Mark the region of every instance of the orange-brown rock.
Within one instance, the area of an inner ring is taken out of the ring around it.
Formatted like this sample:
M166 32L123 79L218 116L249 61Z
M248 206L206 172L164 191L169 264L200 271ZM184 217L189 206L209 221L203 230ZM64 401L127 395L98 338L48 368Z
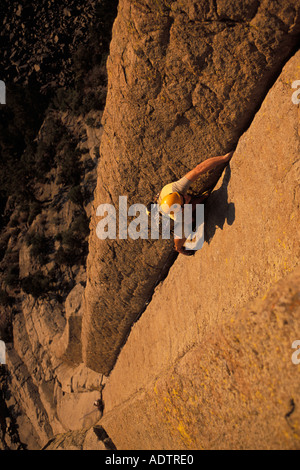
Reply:
M171 241L127 240L98 240L95 227L99 221L95 211L99 204L112 203L117 209L119 195L128 196L128 205L135 203L147 203L166 183L177 179L202 160L231 150L252 120L266 93L297 44L299 33L299 3L294 0L286 0L282 2L225 0L197 2L193 0L182 1L120 0L118 15L114 25L108 65L108 95L103 119L104 131L101 143L101 156L98 168L98 182L95 196L89 247L87 288L85 294L85 313L83 319L83 359L88 367L106 374L111 371L126 336L133 322L144 307L170 254ZM201 186L213 185L221 173L213 173Z
M119 449L258 448L298 448L300 435L299 420L299 367L292 362L292 343L300 336L299 297L299 256L300 156L299 105L292 103L293 83L299 72L300 56L299 51L287 64L267 96L249 128L241 138L229 168L211 196L206 211L206 243L193 259L180 257L171 268L165 281L157 288L150 304L132 331L110 376L104 392L105 412L101 423Z

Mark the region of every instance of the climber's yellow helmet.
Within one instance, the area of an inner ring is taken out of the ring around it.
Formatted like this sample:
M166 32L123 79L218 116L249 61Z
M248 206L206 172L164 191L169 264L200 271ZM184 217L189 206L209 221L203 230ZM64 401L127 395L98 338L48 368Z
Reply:
M173 213L178 213L181 209L182 204L183 205L184 201L183 196L181 196L178 192L174 192L170 194L169 194L163 198L160 204L161 209L164 213L169 214L171 207Z

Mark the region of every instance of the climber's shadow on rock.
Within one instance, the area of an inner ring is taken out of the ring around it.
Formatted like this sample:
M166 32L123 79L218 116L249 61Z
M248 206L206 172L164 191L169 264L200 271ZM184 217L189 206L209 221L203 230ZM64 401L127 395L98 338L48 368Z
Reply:
M223 179L222 186L217 190L213 192L208 199L205 205L204 226L204 240L209 244L215 234L217 227L223 229L226 220L228 225L232 225L235 219L235 207L234 203L228 203L228 185L231 177L231 173L230 164L226 168Z

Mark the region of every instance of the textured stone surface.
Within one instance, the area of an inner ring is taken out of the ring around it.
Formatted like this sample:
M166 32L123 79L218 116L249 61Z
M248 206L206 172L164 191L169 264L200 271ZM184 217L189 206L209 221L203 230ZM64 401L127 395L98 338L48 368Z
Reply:
M105 432L103 436L103 440L98 438L98 436L93 427L87 430L77 431L72 431L67 433L63 433L56 436L52 439L45 445L43 450L100 450L104 451L109 449L110 444L109 439L105 438Z
M99 440L94 431L92 427L87 433L86 436L83 446L83 450L106 450L105 444L101 441Z
M99 397L101 376L82 365L80 338L81 323L80 306L82 289L85 284L85 261L88 245L84 240L87 230L86 218L90 215L102 129L100 123L106 95L105 61L108 50L112 23L116 10L116 0L67 1L67 6L56 0L42 0L38 5L4 0L1 4L0 37L3 44L1 62L1 78L6 84L6 106L1 106L0 145L1 149L0 242L0 339L14 343L9 346L7 373L0 372L0 449L38 449L54 434L88 425L82 419L83 415L93 409L93 400ZM68 165L63 164L70 143L72 149ZM37 288L35 273L42 282L42 288ZM75 226L76 238L69 237ZM97 422L100 413L91 415ZM65 298L73 288L72 293L65 304ZM65 100L71 99L72 104L66 104ZM36 302L30 293L39 298Z
M57 403L57 413L59 421L63 425L65 430L76 430L85 429L96 423L101 417L101 413L95 408L93 404L99 397L99 391L91 391L84 393L77 393L75 392L67 394L59 388L57 388L55 396Z
M280 2L258 1L205 1L200 3L193 0L162 2L147 0L132 2L120 0L118 16L113 27L113 35L108 62L108 95L103 120L104 129L92 220L88 264L88 281L85 295L86 309L83 320L83 358L88 367L108 374L114 364L120 348L132 323L144 306L170 253L170 243L166 241L99 240L96 235L96 226L99 220L95 215L97 206L102 203L113 203L117 208L119 195L128 195L128 204L149 202L165 183L178 179L201 160L230 151L237 143L240 136L250 123L265 94L298 41L299 29L299 3L293 0ZM214 173L201 183L203 187L215 183L221 173Z
M63 330L62 312L53 302L37 301L26 299L23 305L23 314L16 317L14 323L14 349L8 351L8 367L11 378L11 388L14 392L14 397L23 414L29 418L32 433L38 435L40 447L55 434L74 429L81 429L85 422L83 416L93 410L93 402L99 398L100 382L101 378L99 374L86 368L83 364L76 367L64 362L60 358L61 350L57 347L62 343L61 334ZM67 310L70 315L72 304L74 314L76 314L76 304L80 304L80 294L74 300L74 290L67 302ZM90 425L98 421L101 415L95 413L89 420ZM70 343L65 343L66 351L71 349ZM31 440L24 439L31 449ZM66 339L64 332L62 337Z
M73 55L79 44L83 44L88 36L87 32L94 14L95 2L90 0L83 2L74 1L68 2L68 8L64 8L63 4L42 0L38 6L34 4L25 4L21 2L12 2L5 0L2 3L1 28L0 38L6 45L2 58L2 73L9 82L13 81L23 84L34 78L45 86L55 88L70 83L74 78L70 72L70 63L73 59Z
M299 72L300 56L299 51L287 64L266 98L248 130L241 138L229 168L211 196L206 209L206 242L201 250L192 258L181 257L176 260L163 284L159 285L148 308L133 329L104 390L105 411L102 424L118 448L240 448L297 447L300 432L297 418L292 422L284 416L289 412L291 399L297 405L299 401L299 376L297 367L291 363L292 343L300 334L299 311L299 271L289 275L299 263L299 211L300 153L299 106L292 103L292 84ZM258 297L257 305L244 307L248 302ZM274 282L290 275L269 292Z
M55 356L74 364L80 364L82 360L81 351L81 336L82 314L82 297L84 290L83 285L77 284L68 295L65 304L65 311L66 325L63 334L55 344L54 349Z
M99 420L100 414L91 415L90 419L84 421L84 415L93 410L93 400L100 398L101 375L87 368L81 361L81 304L85 281L84 266L62 266L57 280L61 289L69 285L70 292L65 301L59 301L62 290L36 299L22 292L18 292L19 298L13 307L13 348L8 351L8 368L10 376L10 384L7 398L10 408L15 410L17 424L21 442L27 445L29 449L38 449L43 445L55 434L74 429L79 429L86 424L92 425ZM37 185L36 189L38 200L45 202L45 208L34 220L29 229L30 235L44 233L53 241L58 234L67 230L76 218L76 205L67 199L64 190L57 183L57 171L53 169L50 183ZM19 252L18 258L21 278L28 276L41 268L45 275L49 276L54 263L41 264L37 258L31 254L31 246L27 246L23 233L16 239L11 239L11 248ZM81 119L75 118L65 113L61 117L68 129L75 135L82 134L84 125ZM97 130L87 137L86 148L92 153L101 133ZM89 165L84 184L86 189L90 188L95 177L95 170ZM82 157L83 163L91 163L87 151ZM89 216L91 208L89 202L86 209ZM44 135L43 125L38 136ZM1 306L1 315L5 307Z
M271 289L264 298L259 299L248 307L231 315L224 324L209 329L200 345L195 346L169 368L159 375L128 400L102 418L101 423L119 449L286 449L299 449L300 427L299 397L300 387L298 366L292 363L292 342L299 337L300 291L300 269L290 274Z
M299 337L297 288L300 274L295 273L268 292L273 282L287 275L298 264L299 190L299 108L291 103L292 82L299 79L299 55L288 64L248 130L240 139L231 167L210 198L206 207L206 245L193 259L179 258L170 271L167 279L158 287L149 307L134 328L104 389L105 409L103 424L119 448L296 448L299 436L297 367L291 364L291 342ZM101 202L117 202L119 194L128 195L130 202L146 202L165 182L179 177L201 160L231 150L248 125L299 38L299 7L295 1L270 2L266 0L222 1L137 1L121 0L108 65L110 89L102 128L92 127L67 113L58 117L81 143L83 165L87 170L83 178L83 187L91 194L95 177L92 163L97 161L97 147L104 132L94 208L89 198L85 211L88 217ZM81 293L85 278L84 266L64 266L58 278L56 291L37 301L20 291L17 305L1 308L0 317L8 311L13 319L14 349L8 348L7 356L10 385L6 403L16 417L20 440L31 449L41 448L51 438L50 447L65 449L114 448L107 437L96 439L91 428L100 418L92 404L103 388L103 377L80 362ZM95 370L109 371L132 321L148 300L161 269L169 255L169 244L165 242L146 243L132 242L101 243L95 236L96 217L91 224L89 282L85 297L87 308L84 321L83 352L86 363ZM30 225L29 234L43 233L52 240L69 228L75 216L76 206L57 183L57 171L52 169L49 183L36 185L35 193L43 208ZM18 261L21 279L39 269L47 276L53 267L53 261L41 266L33 256L24 239L25 228L22 214L16 214L19 227L9 225L4 233L7 249L3 271ZM194 188L194 192L217 181L220 173L214 173ZM66 303L56 301L65 291L66 285L75 289ZM88 115L98 125L102 112ZM12 449L18 446L6 432L7 443ZM36 74L47 83L47 77L42 69ZM257 295L261 299L242 310ZM54 249L61 243L56 239Z
M66 433L62 433L49 440L42 450L82 450L84 442L86 437L87 431L71 431Z

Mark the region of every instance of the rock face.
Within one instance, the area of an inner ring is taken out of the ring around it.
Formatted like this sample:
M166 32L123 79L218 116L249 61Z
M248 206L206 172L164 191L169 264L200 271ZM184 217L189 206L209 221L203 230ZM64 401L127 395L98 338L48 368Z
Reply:
M153 242L146 240L98 240L95 227L99 221L95 211L99 204L110 203L117 207L119 195L128 196L128 206L134 203L146 203L167 183L177 179L202 160L231 150L249 125L263 98L297 43L300 29L298 2L291 0L278 3L261 0L242 2L235 1L197 2L192 0L184 1L157 2L150 0L132 1L120 0L117 20L114 25L108 67L109 90L103 119L104 133L101 142L101 157L98 169L98 183L95 196L89 248L88 271L82 339L84 361L88 367L106 374L111 371L128 331L150 296L162 270L170 260L171 241L162 240ZM199 183L203 188L216 183L220 173L214 173ZM264 182L266 175L262 155L257 161L262 167L258 178ZM186 297L183 293L180 303L185 305ZM259 235L250 226L255 238ZM259 199L251 193L252 201ZM245 277L241 283L246 286ZM253 145L252 152L257 153Z
M84 288L81 284L77 284L70 293L67 298L65 304L66 328L65 326L64 332L55 345L56 351L56 356L73 363L80 364L82 359L81 356L81 340L82 306L82 296Z
M229 168L213 193L206 208L206 243L193 259L180 257L171 268L167 278L157 289L149 306L134 328L114 367L104 392L105 412L101 423L119 449L192 449L299 448L299 379L296 366L292 361L292 342L299 338L300 324L299 219L300 147L299 107L292 102L292 84L298 74L300 63L300 51L286 65L277 81L267 96L249 128L241 138Z
M56 117L79 145L74 148L66 137L55 148L55 158L67 164L67 156L78 154L82 171L79 191L60 187L61 168L53 166L45 179L31 188L40 204L26 211L6 201L8 222L0 236L1 280L0 335L11 319L13 344L7 345L7 363L3 378L0 371L0 448L91 449L132 449L299 448L299 383L296 364L292 363L292 343L299 338L299 106L292 99L294 81L299 79L300 54L293 51L299 40L299 2L291 0L195 1L121 0L108 62L109 92L103 119L104 128L100 128L101 110L90 111L85 119L51 109L38 135L38 142L51 141ZM223 169L207 176L191 189L195 192L216 185L205 206L205 245L193 258L180 257L174 262L170 241L99 240L96 236L96 207L108 201L117 207L119 195L128 196L128 204L149 201L166 182L179 178L199 161L230 150L238 143L233 159L220 180ZM48 68L29 62L32 78L48 85ZM86 220L92 214L87 281L85 269ZM93 208L91 202L100 138L102 148ZM93 68L86 81L90 90L99 77ZM4 69L13 80L17 75L6 60ZM62 21L70 26L69 8L64 8ZM25 8L11 7L21 21ZM52 42L65 44L55 29ZM96 399L101 401L98 411L92 404ZM132 326L128 341L119 353ZM132 325L143 310L140 320ZM60 75L68 83L67 74Z
M9 237L8 250L1 262L1 270L5 272L15 259L10 259L6 256L17 255L17 262L20 279L33 279L36 272L41 272L45 279L56 279L57 287L42 293L37 297L21 289L18 285L10 287L9 293L15 295L11 306L0 305L0 319L7 308L13 312L12 331L13 342L7 350L7 369L9 373L8 389L4 394L9 409L14 411L12 418L20 440L20 444L32 449L39 449L56 434L90 427L100 419L102 413L94 411L93 402L100 397L102 375L89 369L82 364L81 348L82 296L85 284L85 266L75 261L80 251L80 247L72 251L72 263L65 263L56 257L61 243L57 234L65 233L84 211L88 216L92 206L87 198L82 209L66 196L66 190L58 184L58 169L52 169L50 181L35 186L36 196L43 210L34 218L29 228L25 227L17 208L18 220L18 228L15 238L9 225L0 233L3 238L6 232ZM85 142L79 143L85 149L81 156L81 164L86 170L83 174L83 186L86 191L94 189L96 158L94 154L95 143L99 144L101 136L101 129L85 129L85 125L80 118L75 119L66 113L61 113L60 118L79 141L79 135L85 136ZM40 259L34 251L34 242L39 234L41 239L53 241L53 248L47 253L47 245L42 247L45 258ZM12 450L19 444L9 439L9 435L6 431L4 443ZM46 130L46 118L38 138L51 138L51 133Z
M108 413L102 420L102 424L115 442L118 449L156 449L160 450L197 449L299 449L299 380L298 365L293 364L291 345L299 330L300 296L300 272L298 268L294 273L290 274L270 290L267 295L239 311L233 311L223 324L207 329L202 341L154 378L155 368L152 369L152 381L145 384L135 382L136 387L143 386L137 393ZM144 335L144 347L143 358L147 357L149 347ZM115 394L122 389L124 382L120 382Z
M88 430L76 431L72 431L58 435L52 439L44 446L43 450L110 450L114 450L115 447L101 426L94 426Z
M5 1L1 3L0 33L1 51L1 79L6 85L6 103L0 110L0 337L7 345L7 365L0 368L0 449L38 449L56 434L90 427L101 418L101 410L95 413L94 400L101 399L102 376L82 364L81 343L82 295L86 281L85 264L87 248L88 222L96 179L96 172L102 128L100 124L106 96L106 78L105 63L111 35L111 26L116 13L117 0L106 0L81 2L70 0L63 5L55 0L42 0L38 5ZM95 442L91 437L83 447L93 446Z

